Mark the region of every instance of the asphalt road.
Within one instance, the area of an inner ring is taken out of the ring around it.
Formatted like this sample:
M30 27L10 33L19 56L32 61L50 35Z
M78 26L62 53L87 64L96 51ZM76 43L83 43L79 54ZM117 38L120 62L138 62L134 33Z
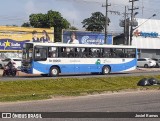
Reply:
M48 100L36 101L28 102L8 103L0 103L0 112L160 112L160 91L156 90L158 91L145 91L129 92L113 93L107 94L95 95L80 97L55 98ZM67 119L69 118L63 119L57 119L51 118L53 119L42 119L45 121L106 121L110 120L111 121L143 121L141 120L148 121L157 121L160 119L147 118L129 118L131 119L125 118L116 118L112 119L102 118L97 118L91 119L93 118L87 119L83 118L75 119ZM35 119L27 119L30 121L38 121ZM14 121L20 121L17 119L11 120ZM160 118L160 114L159 117Z
M12 77L0 77L0 81L10 81L15 80L13 81L18 80L33 80L46 79L50 79L65 78L83 78L98 77L117 77L132 76L138 76L145 75L143 76L147 75L146 76L150 75L152 76L156 75L160 75L160 71L143 71L145 72L141 71L143 72L134 72L118 73L112 73L108 75L92 74L72 74L60 75L57 77L43 77L39 75L22 75L14 77L10 76Z

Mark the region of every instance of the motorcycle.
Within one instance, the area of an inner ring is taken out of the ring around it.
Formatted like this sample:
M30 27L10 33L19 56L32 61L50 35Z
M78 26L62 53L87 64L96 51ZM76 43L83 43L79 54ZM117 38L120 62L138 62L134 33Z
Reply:
M17 70L14 66L10 69L8 66L5 66L4 69L3 76L16 76Z

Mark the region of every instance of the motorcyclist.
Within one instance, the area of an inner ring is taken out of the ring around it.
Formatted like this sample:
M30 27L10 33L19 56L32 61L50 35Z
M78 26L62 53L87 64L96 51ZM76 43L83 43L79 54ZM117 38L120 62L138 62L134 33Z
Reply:
M11 61L11 59L5 67L3 72L3 76L5 76L7 72L12 71L12 70L14 67L13 63Z

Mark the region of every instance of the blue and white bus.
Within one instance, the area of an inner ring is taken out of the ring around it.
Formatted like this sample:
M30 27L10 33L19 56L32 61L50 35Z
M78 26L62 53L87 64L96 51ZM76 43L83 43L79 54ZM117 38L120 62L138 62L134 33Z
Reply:
M68 73L66 74L73 73L100 73L105 75L106 74L118 72L130 71L136 69L137 64L136 53L136 48L131 46L113 45L96 45L74 44L52 43L33 43L29 42L24 44L23 50L22 61L22 72L28 73L31 74L40 74L43 76L58 76L61 72L61 74Z

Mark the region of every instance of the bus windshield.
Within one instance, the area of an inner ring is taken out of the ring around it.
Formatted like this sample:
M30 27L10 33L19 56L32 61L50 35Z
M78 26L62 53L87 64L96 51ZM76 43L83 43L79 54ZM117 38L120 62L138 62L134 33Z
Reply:
M23 48L23 52L22 59L26 60L30 60L30 62L33 58L33 44L29 43L25 43Z

